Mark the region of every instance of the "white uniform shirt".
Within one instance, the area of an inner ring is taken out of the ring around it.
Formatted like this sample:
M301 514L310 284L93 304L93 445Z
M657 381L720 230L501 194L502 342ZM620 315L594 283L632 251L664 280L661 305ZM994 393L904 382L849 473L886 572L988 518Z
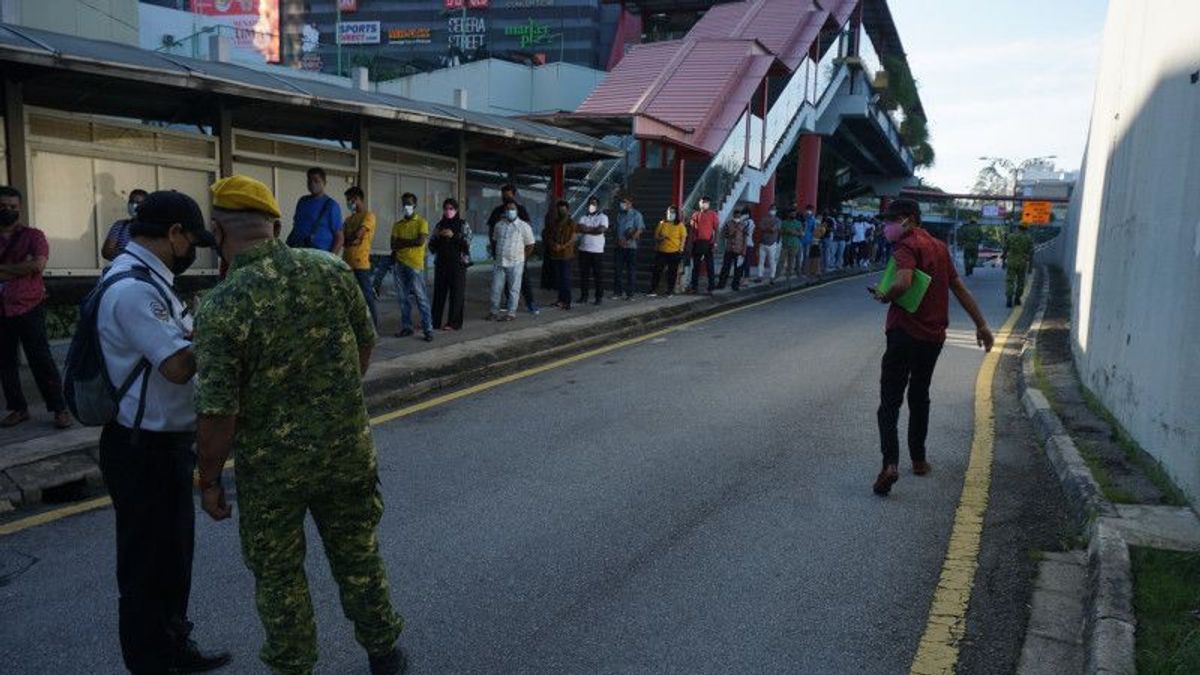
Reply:
M853 243L862 243L866 241L868 231L870 226L867 222L860 220L854 222L852 240Z
M158 370L162 362L192 344L188 337L192 332L193 318L172 289L175 277L156 255L132 241L105 274L113 274L138 266L149 267L152 277L172 303L170 309L164 304L163 295L145 282L135 279L119 281L104 292L97 318L103 353L110 378L114 386L119 388L143 358L150 362L151 370L141 428L148 431L193 431L196 423L192 382L182 385L170 383ZM141 394L143 380L139 377L120 402L117 423L133 429Z
M583 234L580 239L579 250L584 252L593 253L603 253L605 245L605 236L603 232L599 234ZM606 232L609 226L609 222L606 214L598 211L596 213L585 215L579 218L578 223L580 228L602 227Z

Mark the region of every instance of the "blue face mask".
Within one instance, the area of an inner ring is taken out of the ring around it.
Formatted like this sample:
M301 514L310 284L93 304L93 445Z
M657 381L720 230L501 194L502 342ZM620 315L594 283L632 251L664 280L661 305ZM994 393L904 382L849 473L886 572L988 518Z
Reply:
M508 220L513 221L517 220L518 216L517 210L510 209L506 212L506 216Z

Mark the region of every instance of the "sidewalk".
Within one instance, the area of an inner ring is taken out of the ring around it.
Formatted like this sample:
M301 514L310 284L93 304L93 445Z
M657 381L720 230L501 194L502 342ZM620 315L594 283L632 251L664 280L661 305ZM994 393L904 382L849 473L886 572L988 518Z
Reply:
M1065 493L1075 521L1087 544L1087 549L1047 555L1039 568L1025 643L1017 675L1136 673L1135 652L1136 618L1133 605L1134 585L1129 546L1181 551L1200 551L1200 517L1173 493L1175 488L1155 475L1153 460L1138 459L1139 448L1119 447L1121 432L1109 426L1112 422L1089 405L1079 388L1070 351L1070 289L1060 272L1039 267L1036 290L1040 290L1041 303L1022 350L1022 374L1019 393Z
M490 266L476 266L469 270L463 331L437 332L432 343L422 341L419 317L414 316L416 335L404 339L393 337L400 329L399 306L389 277L380 299L380 336L364 385L369 409L376 413L422 398L431 391L503 375L517 370L749 302L795 290L811 284L794 280L761 285L748 284L739 292L719 291L713 296L677 295L671 298L637 296L631 300L605 298L601 306L578 304L569 312L552 307L557 293L539 288L541 268L535 263L529 267L535 297L542 306L541 313L534 317L522 305L515 321L499 323L484 320L489 308ZM38 503L46 489L80 480L94 486L101 484L95 458L100 428L75 427L66 431L54 431L31 382L25 383L34 420L14 429L0 430L0 512L5 506ZM863 269L831 273L816 283L869 272ZM67 344L64 340L51 346L60 364L65 360ZM611 284L611 269L606 270L606 281Z

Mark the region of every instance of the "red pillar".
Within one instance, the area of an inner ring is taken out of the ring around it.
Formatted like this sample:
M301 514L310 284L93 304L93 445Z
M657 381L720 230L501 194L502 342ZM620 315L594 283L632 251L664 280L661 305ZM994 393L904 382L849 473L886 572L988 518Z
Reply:
M801 134L798 143L798 158L796 192L796 206L798 210L802 210L809 204L817 206L819 170L822 139L819 134Z
M565 192L565 166L562 164L552 164L551 187L551 194L553 199L557 201L563 199Z
M759 221L766 216L769 209L775 202L776 194L776 176L773 174L769 181L763 187L760 192L758 203L752 207L752 214L755 221Z
M685 197L684 190L685 189L684 182L684 159L681 153L677 147L674 156L672 166L672 203L680 209L682 217L682 210L684 206L682 203Z
M884 212L888 207L892 199L890 196L884 195L879 197L879 209L880 213Z

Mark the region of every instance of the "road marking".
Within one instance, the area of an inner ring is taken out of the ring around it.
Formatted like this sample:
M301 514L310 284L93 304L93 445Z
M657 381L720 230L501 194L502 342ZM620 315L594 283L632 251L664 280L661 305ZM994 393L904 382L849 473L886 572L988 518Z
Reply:
M860 279L860 275L830 281L816 286L810 286L717 312L713 314L594 349L438 396L370 419L371 426L378 426L444 404L509 383L523 379L620 349L656 339L673 332L740 312L846 282ZM0 525L0 538L8 535L74 515L110 506L112 498L105 496L50 510ZM230 459L223 468L228 469L234 467L234 461Z
M970 457L945 559L931 605L926 626L911 667L910 675L953 675L959 655L959 644L966 631L966 616L976 574L985 514L988 507L994 448L994 406L992 387L998 364L1022 309L1017 306L997 333L993 350L985 356L978 373L975 386L974 427Z

